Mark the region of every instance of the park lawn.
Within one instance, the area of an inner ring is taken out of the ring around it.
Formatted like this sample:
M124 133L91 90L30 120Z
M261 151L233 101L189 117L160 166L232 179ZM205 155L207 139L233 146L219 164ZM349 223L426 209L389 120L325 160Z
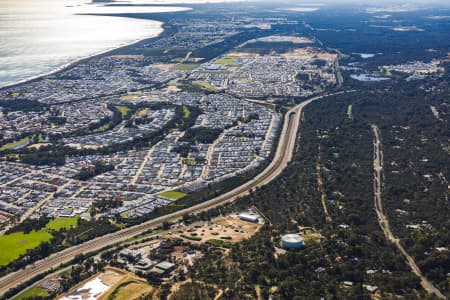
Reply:
M181 192L177 191L167 191L159 194L160 195L167 198L171 199L176 200L183 198L185 195L186 197L186 193Z
M12 150L16 148L17 147L25 145L29 143L30 141L30 137L26 137L24 138L19 140L6 144L1 147L0 146L0 151L7 150Z
M238 58L239 60L239 57L233 56L228 56L220 58L217 62L219 64L226 65L233 64Z
M122 94L121 99L128 100L136 98L138 96L135 94L125 94L127 95L123 95Z
M7 150L13 150L17 147L24 146L30 143L32 139L36 138L36 134L31 136L28 136L16 141L6 144L1 147L0 146L0 151ZM45 140L42 134L39 134L37 137L38 138L38 142L41 143L45 142Z
M114 106L118 109L121 114L123 120L125 118L127 114L130 110L130 108L126 106L120 105L118 105Z
M47 291L44 289L36 287L33 287L29 289L12 299L15 300L23 300L32 298L34 299L40 297L48 297L49 295L48 291Z
M186 158L181 161L185 164L190 165L195 165L197 163L196 159L192 158Z
M39 134L38 137L38 142L41 143L45 142L47 140L45 140L43 135L41 134Z
M216 92L218 89L210 84L210 83L202 81L194 81L193 84L200 87L210 91Z
M15 300L21 300L33 298L44 297L48 297L49 295L48 291L47 291L44 289L36 287L33 287L29 289L12 299Z
M25 254L28 249L34 248L38 246L43 242L49 241L53 236L44 229L39 231L33 231L27 234L21 232L17 232L5 235L0 236L0 266L3 266L17 259L22 255Z
M250 83L253 81L249 78L240 78L238 81L242 83Z
M45 227L45 228L58 231L58 230L65 229L70 229L71 227L75 227L77 226L79 217L77 215L76 217L66 218L57 218L50 221Z
M194 64L190 63L192 64L178 64L173 67L174 70L189 71L190 71L198 67L200 65L198 64Z
M190 111L188 107L187 106L183 106L183 118L185 118L185 119L189 118L190 114Z
M112 124L109 123L107 123L98 128L89 132L93 133L100 133L105 131L108 130L110 125Z
M49 241L52 237L49 230L53 230L57 231L63 229L63 228L68 229L72 226L76 226L78 221L78 217L74 217L72 218L58 218L50 221L46 226L46 227L38 231L31 231L30 233L26 234L22 232L16 232L0 236L0 266L6 265L17 259L22 255L25 254L28 249L32 249L38 247L43 242Z

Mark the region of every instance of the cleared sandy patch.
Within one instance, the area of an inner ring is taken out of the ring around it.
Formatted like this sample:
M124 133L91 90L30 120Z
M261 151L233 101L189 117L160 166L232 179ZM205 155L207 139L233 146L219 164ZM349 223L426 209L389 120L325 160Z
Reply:
M160 69L162 71L169 71L173 69L176 65L177 64L152 64L151 67Z
M253 58L260 57L260 55L256 53L254 53L242 51L243 52L230 52L226 55L229 56L230 56L242 58Z
M37 144L33 144L27 147L27 148L32 149L38 149L45 146L49 146L51 144L49 143L35 143Z
M67 144L66 146L74 148L79 150L80 149L91 149L95 150L99 149L99 146L97 145L85 145L70 143L71 144Z
M169 85L168 87L167 85L167 90L171 92L176 92L174 93L179 92L183 90L179 88L175 85Z
M136 114L137 116L143 118L141 117L146 117L148 115L149 111L149 109L147 108L142 108L144 109L140 109Z
M66 294L59 298L59 300L95 300L100 299L103 295L109 291L111 287L115 285L122 280L127 276L125 272L116 269L108 268L103 272L97 274L89 279L86 280L79 284Z
M199 222L185 227L181 227L174 233L172 233L172 237L178 237L194 243L204 243L212 239L222 239L229 242L238 242L249 238L255 234L263 225L262 223L253 223L241 220L235 215L229 215L231 216L221 217L214 219L210 222ZM192 237L195 239L190 239L185 237Z
M307 48L301 48L295 49L287 53L280 55L286 58L295 57L302 57L310 59L314 58L323 60L327 60L332 61L336 60L338 56L337 54L321 52L316 49L309 47L305 47Z
M253 41L264 42L270 42L274 43L285 42L290 42L296 44L306 44L313 43L314 41L308 38L303 37L289 36L275 35L271 35L273 36L262 37L255 40Z

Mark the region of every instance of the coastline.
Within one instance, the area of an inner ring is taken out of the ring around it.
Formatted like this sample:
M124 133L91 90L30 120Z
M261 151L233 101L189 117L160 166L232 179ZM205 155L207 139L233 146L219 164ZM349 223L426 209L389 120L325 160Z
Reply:
M48 72L25 79L21 80L17 82L4 85L0 85L0 91L10 88L18 87L18 86L36 81L46 77L58 74L74 67L77 65L85 62L92 59L97 58L108 55L110 53L121 50L145 41L150 41L164 36L167 32L168 27L165 23L159 20L154 20L150 20L159 23L158 33L155 36L133 40L134 41L124 43L121 45L109 48L87 56L76 59Z

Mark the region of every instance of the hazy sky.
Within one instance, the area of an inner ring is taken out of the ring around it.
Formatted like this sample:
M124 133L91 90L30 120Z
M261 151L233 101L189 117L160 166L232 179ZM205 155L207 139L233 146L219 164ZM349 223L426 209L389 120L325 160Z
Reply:
M424 4L422 5L431 4L448 4L450 0L319 0L315 1L289 0L252 0L256 2L291 3L299 6L306 5L311 5L324 3L329 4L351 3L355 4L364 5L379 5L402 4ZM239 1L244 2L250 0L116 0L113 2L132 3L150 3L154 4L161 3L188 3L199 2L203 3L206 2L222 2Z

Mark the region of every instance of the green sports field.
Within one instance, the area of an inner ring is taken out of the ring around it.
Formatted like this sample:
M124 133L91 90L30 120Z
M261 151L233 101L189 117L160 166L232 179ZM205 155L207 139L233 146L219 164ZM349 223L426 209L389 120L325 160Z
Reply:
M232 64L238 60L239 58L240 57L230 56L225 56L227 57L223 57L218 60L217 63L224 65L227 65Z
M189 118L190 114L190 111L188 107L187 106L183 106L183 118L185 118L185 119Z
M38 247L43 242L49 241L52 237L50 230L54 230L57 231L63 229L68 229L73 226L77 226L78 217L74 217L72 218L58 218L50 221L46 226L46 227L38 231L31 231L30 233L26 234L22 232L16 232L0 236L0 266L4 266L17 259L22 255L25 254L28 249L32 249Z
M160 193L161 196L171 199L177 200L186 196L186 194L182 192L174 191L168 191Z
M7 150L11 150L16 148L17 147L25 145L29 143L30 141L30 137L26 137L21 139L4 145L0 147L0 151Z
M3 266L17 259L21 255L25 254L28 249L34 248L38 246L43 242L49 241L53 236L45 230L41 230L39 231L33 231L25 235L23 232L16 232L11 234L0 236L0 266Z
M125 117L130 110L130 108L126 106L120 105L116 105L115 107L119 110L122 116L122 118L126 118Z
M18 296L12 299L17 300L23 300L32 298L33 299L40 297L48 297L49 295L49 293L45 290L41 288L35 287L33 287L18 295Z
M70 218L59 218L52 220L47 224L45 228L58 231L58 230L65 229L69 229L76 226L78 221L78 217L74 217Z
M200 64L178 64L173 67L174 71L175 70L190 71L200 66Z

